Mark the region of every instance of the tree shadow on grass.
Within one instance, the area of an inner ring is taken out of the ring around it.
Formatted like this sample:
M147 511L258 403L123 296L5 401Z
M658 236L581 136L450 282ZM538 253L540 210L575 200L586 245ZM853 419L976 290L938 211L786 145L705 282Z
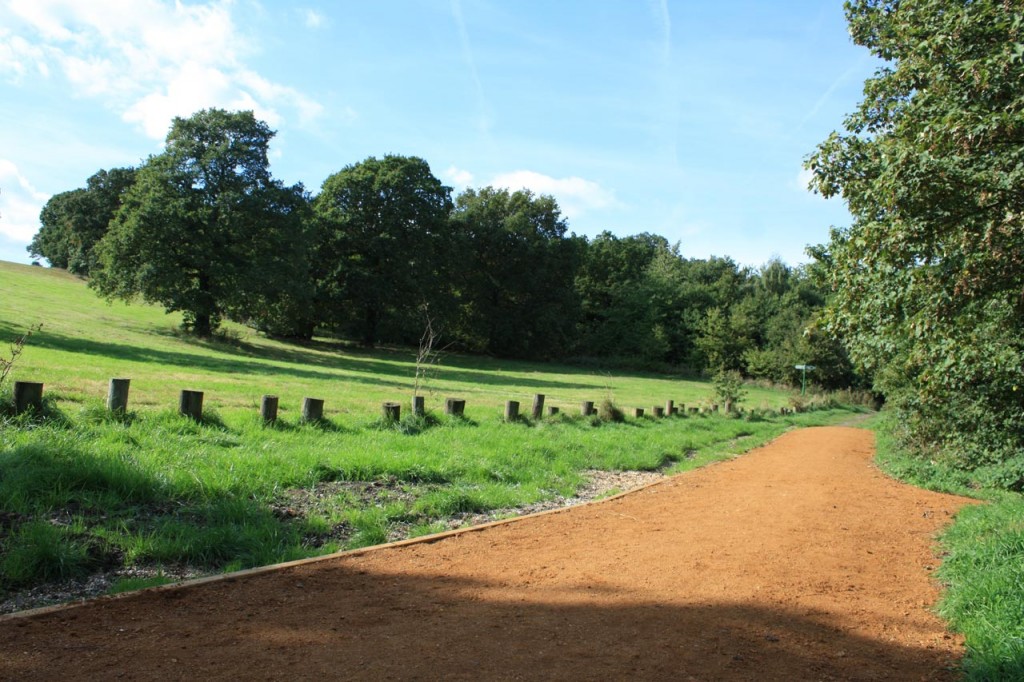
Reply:
M330 356L305 351L300 348L293 350L274 349L197 342L198 346L221 351L222 355L214 355L157 349L127 344L72 337L49 331L44 330L33 336L32 344L39 347L132 362L161 364L226 374L243 374L273 376L291 376L299 379L354 382L409 391L412 386L414 369L411 354L406 365L341 354ZM588 384L503 375L486 371L464 371L445 366L439 370L438 378L448 381L491 386L511 386L541 390L559 389L568 390L594 388ZM345 372L341 378L336 372Z

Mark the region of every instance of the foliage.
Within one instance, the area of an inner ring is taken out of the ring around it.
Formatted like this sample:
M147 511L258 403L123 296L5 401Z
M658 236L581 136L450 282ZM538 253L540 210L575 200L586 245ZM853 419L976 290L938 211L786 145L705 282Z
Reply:
M451 218L453 231L458 235L460 267L455 278L461 312L457 329L463 343L468 348L506 357L546 358L562 356L572 343L577 307L573 284L579 258L579 242L566 236L567 225L554 198L546 195L535 196L528 190L514 191L487 187L480 190L469 189L458 196Z
M232 113L210 108L185 119L175 117L163 153L152 157L136 172L136 178L109 230L97 246L100 267L90 284L106 297L129 298L136 295L184 315L184 325L200 336L210 336L223 318L250 319L268 306L268 292L290 292L303 283L302 272L302 215L307 203L301 186L286 188L270 176L267 152L273 132L249 112Z
M1024 20L1015 2L972 2L864 0L848 3L847 12L853 39L887 62L865 85L865 99L845 123L846 133L833 133L808 161L816 189L826 196L842 195L855 219L849 228L833 230L829 244L814 251L835 293L824 325L846 342L854 361L874 373L875 385L904 416L915 447L946 449L966 468L1007 462L1006 485L1024 485L1019 453L1024 449L1024 393L1018 386L1024 365L1024 201L1024 46Z
M742 377L738 371L721 370L714 376L713 383L715 397L719 403L726 406L726 412L734 410L746 395L743 382Z
M315 247L316 297L325 324L353 335L368 347L383 339L413 342L419 334L401 340L402 330L415 329L420 320L419 310L425 303L437 314L450 308L450 292L442 277L454 269L446 217L451 209L450 190L433 175L428 164L421 158L390 155L380 159L373 157L347 167L327 178L313 204L320 234Z
M101 170L88 178L86 187L56 194L48 200L40 214L40 229L34 236L27 249L32 256L45 258L52 267L64 268L75 274L86 276L95 268L94 247L106 233L110 223L122 204L125 194L135 181L135 168L115 168L110 170Z

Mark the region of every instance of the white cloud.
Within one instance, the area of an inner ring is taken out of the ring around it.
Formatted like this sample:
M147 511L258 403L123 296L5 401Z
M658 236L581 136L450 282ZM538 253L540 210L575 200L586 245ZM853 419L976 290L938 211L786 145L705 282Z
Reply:
M306 9L302 10L305 25L309 28L316 29L325 25L326 19L324 15L312 9Z
M502 187L512 190L528 189L536 194L546 194L555 196L564 215L571 219L590 211L618 207L619 203L612 192L601 187L598 183L577 177L556 178L532 171L521 170L499 175L491 181L491 186Z
M0 233L14 240L27 243L38 230L38 216L49 195L35 189L21 173L14 163L5 159L0 159Z
M28 72L49 73L51 66L66 77L75 96L102 97L109 106L154 139L163 139L174 116L186 116L205 107L248 108L273 126L293 113L305 125L322 114L322 105L292 88L270 81L245 66L244 57L254 49L237 30L232 20L233 0L214 0L193 4L159 2L154 0L11 0L8 10L22 22L21 35L0 34L0 70L22 79Z
M467 187L473 182L474 178L473 174L466 170L458 168L452 164L443 174L444 177L458 187Z

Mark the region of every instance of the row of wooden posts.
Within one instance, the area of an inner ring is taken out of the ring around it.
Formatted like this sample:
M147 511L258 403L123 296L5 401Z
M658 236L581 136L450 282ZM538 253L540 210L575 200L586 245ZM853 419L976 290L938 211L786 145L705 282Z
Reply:
M32 410L42 411L43 383L16 381L14 385L14 396L15 410L18 414ZM112 412L123 412L127 411L130 380L125 378L110 379L106 408ZM179 400L179 412L197 421L201 420L204 396L203 391L181 390ZM302 421L314 422L323 419L324 399L305 397L302 406ZM264 395L261 400L260 413L264 422L271 423L277 420L279 401L276 395ZM680 414L685 407L675 405L674 401L668 399L664 406L654 406L650 414L657 418ZM385 421L398 422L401 417L401 403L388 401L382 404L382 417ZM466 400L458 398L447 398L445 402L445 415L464 416ZM516 421L520 416L520 401L510 400L505 403L504 417L505 421ZM533 398L531 415L533 419L540 419L544 415L545 395L536 393ZM412 402L412 413L420 417L425 414L424 396L414 396ZM583 401L580 410L583 417L595 414L595 402ZM634 408L633 415L638 418L645 416L645 408ZM559 414L558 406L547 406L548 416ZM687 411L692 414L701 413L701 407L690 406ZM718 404L704 410L718 413ZM732 411L732 406L726 403L726 412Z

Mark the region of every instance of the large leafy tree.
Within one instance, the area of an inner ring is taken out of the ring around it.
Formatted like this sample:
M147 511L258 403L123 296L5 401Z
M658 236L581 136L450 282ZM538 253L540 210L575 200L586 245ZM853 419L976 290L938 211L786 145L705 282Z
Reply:
M648 281L648 269L659 254L677 255L665 238L647 233L620 238L604 231L587 244L574 285L580 300L580 320L577 334L578 354L582 356L632 358L648 361L661 361L667 349L655 322L655 300L666 292L656 290Z
M88 275L95 265L94 248L107 231L110 222L119 210L125 194L134 182L135 168L115 168L110 170L100 170L89 178L85 187L57 194L50 198L40 213L40 228L27 248L32 256L45 258L53 267L63 268L80 275Z
M211 334L225 316L248 321L269 309L268 299L294 291L295 283L302 281L303 215L307 201L301 186L285 187L269 173L268 148L274 132L251 113L210 109L173 121L163 153L151 157L137 172L136 178L110 228L97 247L100 267L91 283L105 296L128 298L139 295L146 300L183 313L185 326L201 337Z
M432 316L442 316L453 294L446 284L452 251L447 219L452 206L449 189L433 175L427 162L417 157L389 155L381 159L373 157L347 167L327 178L313 204L319 231L315 256L318 307L324 322L359 339L366 346L382 340L409 341L420 337L423 305L428 307Z
M921 445L940 446L967 466L986 466L1008 486L1024 483L1024 381L1024 138L1024 18L1019 3L1002 0L860 0L846 4L852 38L887 63L865 85L865 99L845 123L845 131L832 134L808 160L818 192L844 197L854 218L850 227L833 230L829 245L814 252L834 288L829 323L831 330L844 338L855 361L874 371L876 384L903 412L912 437Z
M563 356L570 350L577 317L577 299L573 285L581 255L581 242L567 234L567 226L554 197L535 194L527 190L515 191L486 187L479 190L469 189L459 195L452 217L453 226L459 236L463 251L463 263L459 280L459 298L462 314L460 332L465 343L475 349L506 357L541 358Z

